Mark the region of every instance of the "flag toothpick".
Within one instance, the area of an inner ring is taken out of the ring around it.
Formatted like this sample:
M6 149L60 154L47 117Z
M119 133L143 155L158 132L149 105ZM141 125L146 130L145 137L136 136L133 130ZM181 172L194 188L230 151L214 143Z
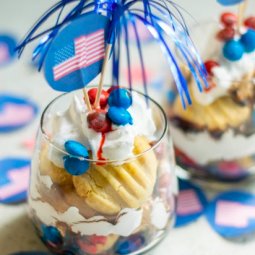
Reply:
M92 109L88 95L86 88L84 87L82 90L84 95L84 99L87 106L89 112L93 111L92 110Z
M109 57L111 49L111 44L107 44L104 60L102 69L100 78L99 85L97 91L97 93L94 105L96 109L98 106L99 108L101 94L103 85L104 77L107 65L107 64Z

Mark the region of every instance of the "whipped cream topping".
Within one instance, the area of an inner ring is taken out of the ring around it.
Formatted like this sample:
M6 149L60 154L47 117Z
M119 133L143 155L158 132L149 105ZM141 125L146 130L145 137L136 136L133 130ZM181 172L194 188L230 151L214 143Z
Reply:
M173 139L175 146L183 152L190 158L195 162L201 165L205 165L213 161L224 160L228 161L251 155L255 153L255 134L248 137L239 134L235 134L233 130L229 129L223 134L220 140L216 140L212 138L208 131L198 132L200 133L185 132L172 125L170 126L171 130Z
M102 154L103 158L110 160L119 160L119 161L133 157L134 142L135 136L146 136L148 140L151 140L156 129L152 116L151 109L147 107L144 97L139 96L139 94L135 92L132 93L133 103L127 110L131 115L133 119L133 125L128 124L124 126L112 125L112 131L105 134L105 141L102 147L103 152ZM54 145L63 150L65 150L64 145L66 141L71 140L79 142L84 145L87 149L92 151L92 158L97 161L97 153L100 147L102 138L102 134L95 131L88 127L87 120L88 110L86 105L82 100L82 102L75 96L72 101L70 106L65 112L57 112L53 117L51 141ZM63 154L51 146L49 146L48 153L48 158L57 166L63 168Z
M251 53L245 53L242 58L238 61L230 61L225 58L221 55L218 62L219 66L212 68L213 77L213 81L216 86L208 91L200 92L197 85L193 79L192 86L192 90L194 94L196 101L202 105L208 105L217 99L223 96L227 95L227 91L232 85L234 81L241 81L244 77L246 75L251 71L255 70L255 51Z
M153 206L151 214L150 213L151 221L152 225L156 227L156 228L160 230L165 228L167 224L170 219L170 211L171 210L167 211L162 199L161 199L157 197L153 203Z

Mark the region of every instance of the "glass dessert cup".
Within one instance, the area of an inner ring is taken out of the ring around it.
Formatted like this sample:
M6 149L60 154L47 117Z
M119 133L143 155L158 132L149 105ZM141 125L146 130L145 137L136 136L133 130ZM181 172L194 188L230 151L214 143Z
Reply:
M95 160L80 157L75 159L89 163L89 170L80 176L72 176L66 170L55 165L49 158L49 153L59 158L74 157L51 142L53 115L68 108L75 94L82 99L82 94L79 90L58 97L49 104L42 115L40 127L38 133L32 162L29 195L28 201L30 217L38 234L49 249L56 254L72 254L76 255L95 254L140 254L146 252L163 239L173 225L175 214L175 197L177 192L176 179L174 171L175 164L172 145L165 114L161 107L154 100L148 98L156 128L153 140L149 142L143 137L136 137L133 151L134 157L119 161ZM146 96L136 91L143 101Z
M249 53L245 53L239 61L231 62L225 59L220 62L218 61L222 58L222 43L215 39L215 33L217 33L218 25L216 22L206 22L199 27L195 27L190 31L194 38L194 43L198 45L199 50L204 54L203 59L205 62L209 60L214 61L219 63L215 70L213 74L209 74L208 79L209 88L204 88L204 92L200 93L194 80L190 77L188 68L183 64L192 99L192 105L184 111L177 95L168 112L170 121L170 127L174 145L179 177L191 179L195 183L204 187L216 189L225 189L238 184L242 185L249 181L253 181L255 176L255 121L254 117L255 93L255 86L254 81L255 75L255 63L254 52ZM220 76L221 73L226 74L226 76Z

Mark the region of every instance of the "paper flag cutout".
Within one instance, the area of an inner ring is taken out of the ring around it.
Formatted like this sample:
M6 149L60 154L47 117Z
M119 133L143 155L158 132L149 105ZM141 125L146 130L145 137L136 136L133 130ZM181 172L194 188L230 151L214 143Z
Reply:
M35 142L35 138L31 138L33 139L27 139L22 141L22 146L26 148L27 149L32 152L34 150Z
M179 227L194 221L202 215L204 214L207 203L207 201L202 191L188 182L181 180L179 180L179 193L177 199L177 216L176 220L175 227Z
M51 255L49 253L38 251L26 251L24 252L13 253L9 255Z
M0 203L13 203L20 202L25 200L27 196L27 191L29 183L30 165L30 160L26 159L16 158L5 158L0 160Z
M37 113L38 111L37 106L33 103L29 101L26 99L18 97L11 95L4 94L0 94L0 133L5 132L13 131L22 127L26 125L31 122Z
M229 6L239 4L245 1L246 0L217 0L218 3L224 6Z
M0 35L0 67L1 67L9 63L14 58L15 54L14 49L15 49L17 45L16 41L12 36L8 35Z
M210 224L215 231L219 234L227 238L232 238L248 234L255 231L255 196L251 194L245 192L237 191L231 191L218 195L207 207L206 216Z
M68 92L83 88L101 72L105 52L105 48L109 27L109 21L107 17L93 13L81 15L65 26L63 27L53 41L47 54L45 62L45 76L47 81L52 88L59 91Z

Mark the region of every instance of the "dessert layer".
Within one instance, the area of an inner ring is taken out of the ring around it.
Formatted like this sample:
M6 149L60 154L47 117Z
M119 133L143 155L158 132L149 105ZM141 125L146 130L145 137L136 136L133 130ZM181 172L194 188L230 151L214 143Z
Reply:
M113 124L111 129L114 130L105 134L105 139L102 148L102 157L109 160L124 160L133 157L134 141L136 136L144 136L151 140L156 130L152 116L151 109L147 107L145 100L138 93L134 92L132 94L133 103L127 110L131 115L133 119L133 125L127 124L125 126ZM71 140L82 143L87 149L92 151L92 158L97 161L98 157L98 152L102 142L102 133L97 132L88 127L87 120L88 111L85 103L79 101L78 97L74 97L70 106L66 111L57 113L53 118L53 124L51 139L53 144L64 151L64 145L66 141ZM48 157L57 167L63 168L63 154L58 152L57 150L49 146ZM122 165L122 162L117 163Z
M171 129L173 141L176 147L182 151L190 158L200 165L205 165L213 161L224 160L228 161L255 154L255 134L248 136L237 134L232 130L230 129L223 133L220 139L213 138L209 132L205 130L205 131L195 133L193 132L186 132L179 128L173 125L170 126Z

